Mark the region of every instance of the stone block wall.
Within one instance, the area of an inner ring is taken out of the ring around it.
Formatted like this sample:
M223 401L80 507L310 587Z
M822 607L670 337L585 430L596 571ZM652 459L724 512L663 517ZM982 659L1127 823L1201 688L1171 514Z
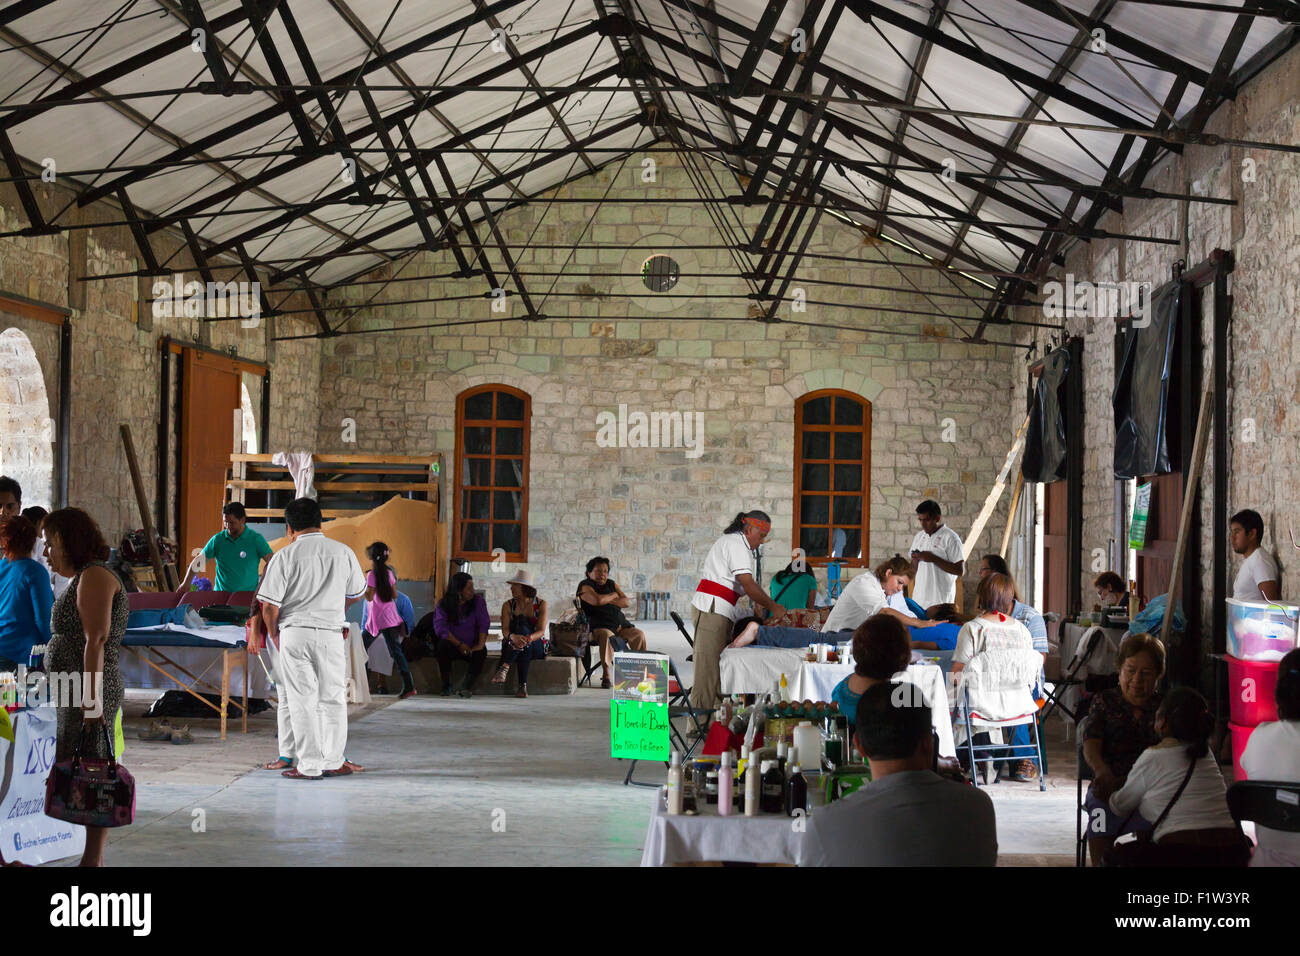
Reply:
M1131 234L1177 238L1181 244L1170 246L1114 239L1075 244L1068 252L1066 269L1078 281L1147 281L1158 285L1169 278L1172 261L1181 258L1192 268L1218 247L1232 251L1236 265L1228 286L1234 301L1228 340L1214 342L1213 290L1207 287L1202 298L1203 384L1211 383L1215 349L1226 349L1229 371L1228 422L1219 424L1229 435L1228 500L1215 502L1212 448L1207 456L1201 484L1203 620L1209 621L1213 568L1213 515L1218 508L1230 514L1247 507L1257 509L1265 519L1265 546L1281 559L1283 597L1300 598L1300 561L1293 556L1288 529L1300 505L1300 416L1295 415L1300 389L1294 370L1300 366L1300 345L1293 334L1300 297L1300 163L1294 155L1257 148L1188 146L1182 155L1165 156L1150 172L1144 184L1157 190L1236 199L1236 206L1165 200L1126 200L1123 214L1109 213L1098 224L1104 229ZM1084 336L1086 388L1084 523L1085 555L1111 538L1114 519L1113 464L1114 434L1111 392L1114 382L1114 319L1081 318L1070 320L1070 333ZM1300 51L1292 50L1245 86L1210 118L1206 132L1239 139L1290 144L1300 142ZM1229 589L1241 559L1230 555ZM1088 560L1084 561L1085 595L1092 577ZM1022 309L1021 318L1043 318Z
M270 335L298 334L316 327L296 317L265 320L258 328L244 329L239 322L203 323L200 319L152 316L150 281L119 277L79 283L81 277L132 271L142 267L132 238L126 227L106 225L53 236L0 238L0 290L72 311L71 410L69 501L94 516L111 542L141 523L118 427L129 423L148 496L157 494L157 424L160 412L160 340L165 336L222 350L233 347L241 357L270 363L272 384L271 437L277 448L311 445L318 419L319 347L315 340L270 343ZM29 340L44 379L51 419L58 421L60 327L39 320L3 313L0 329L16 328ZM157 256L190 279L199 277L178 236L162 231L152 237ZM15 231L29 225L11 185L0 183L0 233ZM74 199L74 193L57 185L36 183L33 188L47 217ZM114 204L98 203L75 213L80 223L121 221L121 212ZM53 490L24 486L24 503L49 506ZM169 483L168 517L174 515L175 481ZM173 457L179 452L178 423L174 423ZM295 297L285 308L302 307ZM176 381L172 386L175 409Z
M456 270L450 252L424 252L393 272L380 271L329 303L351 332L412 325L410 331L341 336L324 342L319 450L443 455L449 473L454 464L456 395L471 387L493 382L523 389L532 399L527 563L551 598L570 597L587 559L599 552L613 559L613 576L628 589L672 592L674 608L684 611L709 547L737 511L760 507L774 516L774 532L765 550L764 578L788 562L793 518L794 411L796 398L819 389L845 389L871 402L870 538L865 554L872 563L908 548L916 529L915 504L929 496L941 501L953 527L965 536L1007 453L1018 419L1012 404L1019 349L966 344L941 312L964 318L983 290L949 281L897 247L865 244L859 233L826 216L808 251L850 260L804 259L792 288L803 288L808 311L781 310L777 324L746 321L749 290L726 251L698 248L720 241L705 208L683 204L617 205L619 197L693 197L683 169L664 154L656 154L657 183L641 184L639 162L604 170L557 191L558 198L587 197L591 204L547 204L547 196L499 217L506 236L560 246L522 257L518 268L543 320L528 322L518 296L508 297L509 312L493 314L485 280L434 280L424 277ZM596 417L622 404L630 411L700 413L705 427L703 453L692 459L684 449L600 447ZM683 273L672 293L706 293L719 298L689 300L651 294L640 281L641 263L652 253L670 254ZM490 582L490 600L505 599L504 572L477 564L475 575ZM981 547L1001 541L1008 491L981 540ZM356 445L344 444L346 419L356 420ZM763 211L741 210L751 229ZM993 329L988 338L1008 342L1007 329ZM343 312L374 295L371 306ZM889 287L860 289L817 282ZM595 249L565 247L580 239Z

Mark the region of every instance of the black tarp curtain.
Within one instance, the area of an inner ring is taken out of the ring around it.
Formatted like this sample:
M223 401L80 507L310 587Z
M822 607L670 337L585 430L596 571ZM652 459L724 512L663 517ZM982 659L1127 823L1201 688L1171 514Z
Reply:
M1071 369L1070 349L1062 347L1052 351L1044 358L1031 410L1022 465L1024 481L1048 483L1065 478L1067 469L1067 437L1064 410L1067 392L1066 385Z
M1161 287L1152 297L1150 320L1145 326L1135 321L1125 332L1112 398L1115 426L1114 473L1117 480L1169 473L1173 470L1170 451L1171 423L1170 407L1171 385L1175 376L1176 334L1185 289L1182 282L1173 281Z

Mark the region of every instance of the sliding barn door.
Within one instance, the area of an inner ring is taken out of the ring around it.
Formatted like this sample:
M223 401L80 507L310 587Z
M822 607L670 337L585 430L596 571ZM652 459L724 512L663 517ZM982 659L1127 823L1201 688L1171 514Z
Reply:
M179 563L186 564L193 549L202 547L209 537L221 529L221 509L225 501L225 482L231 454L240 435L236 432L236 413L241 407L239 365L234 359L186 348L183 354L183 371L181 406Z

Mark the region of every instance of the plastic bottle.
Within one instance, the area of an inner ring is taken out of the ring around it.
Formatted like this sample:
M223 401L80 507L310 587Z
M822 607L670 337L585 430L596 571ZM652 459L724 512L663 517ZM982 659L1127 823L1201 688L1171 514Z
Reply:
M750 762L751 748L749 744L742 744L738 764L736 770L736 776L743 780L748 766Z
M782 813L784 784L783 774L774 761L767 760L762 763L762 778L760 798L759 802L761 811L765 813Z
M781 773L783 781L786 774L786 770L789 754L788 746L784 738L777 741L777 751L776 764Z
M666 811L668 815L681 815L683 802L683 770L681 765L679 752L673 751L671 755L667 783L667 807Z
M790 691L785 673L783 671L779 683L779 696L781 701L785 702L790 700Z
M760 806L762 779L762 771L758 762L751 760L747 764L744 782L744 812L746 816L756 816L759 812Z
M785 805L784 809L787 816L794 816L797 812L806 812L807 806L807 783L801 772L799 763L795 762L792 766L792 772L785 788Z
M668 763L668 817L677 817L681 812L681 754L674 749Z
M728 749L722 752L722 759L718 779L718 811L720 816L728 816L732 813L734 795L733 790L734 781L731 763L731 753Z
M798 724L793 731L793 746L790 761L811 769L820 767L821 745L821 734L817 727L810 721L805 721Z

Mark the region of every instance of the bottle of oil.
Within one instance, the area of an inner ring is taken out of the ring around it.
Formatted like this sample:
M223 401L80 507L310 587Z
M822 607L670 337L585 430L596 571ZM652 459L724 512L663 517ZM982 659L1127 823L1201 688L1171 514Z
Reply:
M797 813L806 813L807 805L807 782L801 772L799 764L796 762L791 764L792 771L785 789L785 804L784 809L787 816L793 816Z
M760 810L765 813L782 813L783 807L784 777L774 760L763 761L762 770L762 781L760 801Z

